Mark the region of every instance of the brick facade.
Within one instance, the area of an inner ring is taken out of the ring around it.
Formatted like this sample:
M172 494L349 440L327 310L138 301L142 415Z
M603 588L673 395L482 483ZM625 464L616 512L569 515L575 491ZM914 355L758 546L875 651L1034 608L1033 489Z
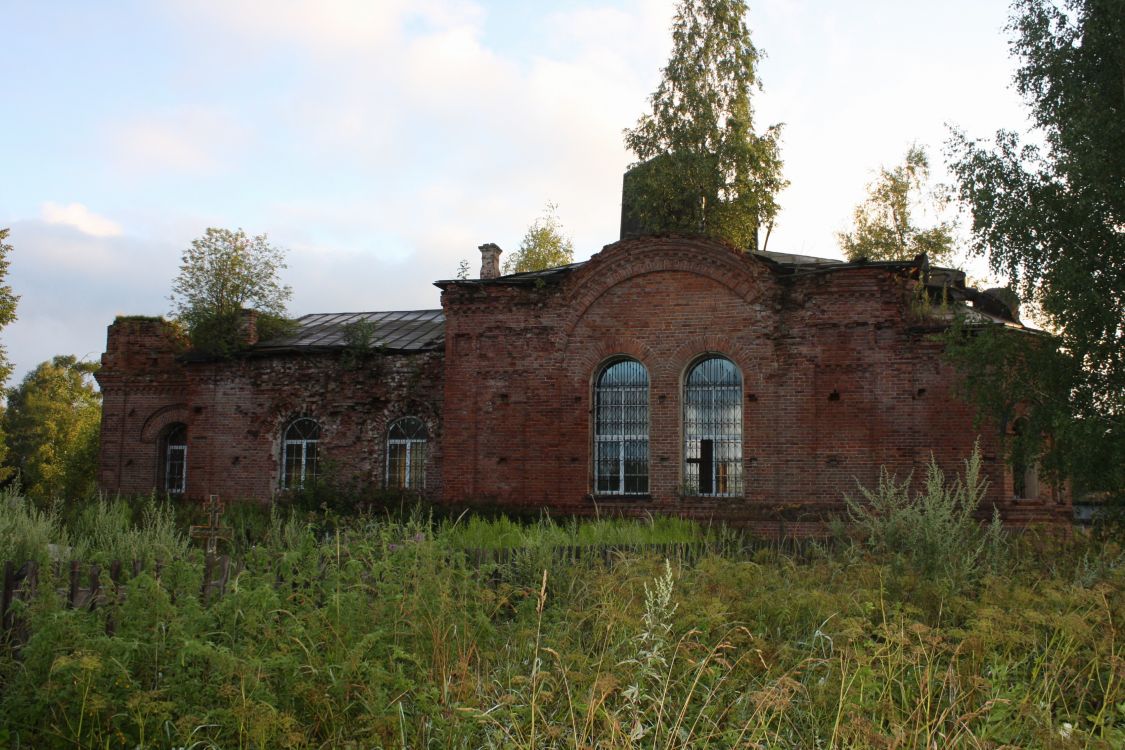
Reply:
M389 354L376 351L361 355L338 351L255 353L229 361L186 361L177 354L183 347L165 323L125 319L110 325L107 349L98 378L103 394L102 448L99 471L99 487L110 492L145 493L160 489L160 437L171 424L185 424L188 442L185 498L198 499L217 492L225 498L263 500L275 496L281 485L282 433L291 419L306 416L321 426L320 474L382 486L385 475L387 430L393 420L412 415L422 420L428 431L424 494L436 498L441 494L441 394L443 370L441 352Z
M341 472L378 484L383 481L388 423L406 414L422 417L430 434L425 494L437 502L546 509L561 513L665 513L750 524L768 532L799 533L817 531L826 517L842 511L842 493L875 483L880 466L918 481L932 454L947 472L956 472L979 439L990 484L987 507L997 506L1011 522L1058 520L1069 515L1069 499L1045 487L1034 501L1013 499L1013 480L1004 465L1000 426L974 423L972 410L954 395L956 376L944 362L933 332L943 327L941 312L921 303L927 271L923 264L784 263L701 239L648 237L615 242L586 262L547 273L442 282L443 351L374 352L358 365L338 350L252 348L246 356L223 362L186 362L159 323L123 320L112 325L100 380L105 397L100 484L110 491L148 492L157 484L159 431L174 422L188 425L188 496L271 497L279 484L280 433L289 418L308 414L323 425L322 455ZM743 491L736 497L701 496L688 490L684 474L684 378L694 363L711 354L731 360L741 374ZM633 497L594 494L594 383L604 366L622 358L638 361L648 373L648 491Z

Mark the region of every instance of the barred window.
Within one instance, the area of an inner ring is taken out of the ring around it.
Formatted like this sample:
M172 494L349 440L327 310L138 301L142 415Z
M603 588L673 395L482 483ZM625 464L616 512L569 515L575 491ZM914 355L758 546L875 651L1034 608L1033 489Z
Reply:
M605 367L598 376L595 387L595 489L597 494L635 495L649 493L649 379L645 366L634 360L626 359L614 362Z
M185 491L186 479L187 427L181 423L174 423L165 430L161 440L158 471L160 476L159 486L166 492L170 494L181 494Z
M738 368L727 358L712 356L697 362L690 370L685 381L683 407L685 493L695 495L740 496L743 492L742 431L742 380Z
M315 481L317 475L320 433L320 426L315 420L303 417L295 419L288 424L283 433L283 466L281 488L296 488Z
M389 489L403 489L422 490L425 485L425 466L428 435L425 425L418 417L407 416L392 423L388 432L387 449L387 465L386 484Z

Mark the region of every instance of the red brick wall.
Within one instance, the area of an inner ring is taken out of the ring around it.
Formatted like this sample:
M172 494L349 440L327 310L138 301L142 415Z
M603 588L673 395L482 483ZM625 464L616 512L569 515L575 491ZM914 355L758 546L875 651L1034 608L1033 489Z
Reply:
M958 472L979 436L992 486L988 502L1005 506L1011 491L995 426L974 427L972 410L953 395L954 373L941 361L939 348L911 312L913 281L898 273L873 267L789 276L775 272L768 262L699 239L645 238L613 244L560 282L532 286L453 284L442 294L447 323L445 396L444 499L453 502L547 507L569 513L620 512L634 514L657 512L737 520L776 529L783 518L789 532L841 508L843 493L876 482L879 467L920 480L931 453L948 472ZM690 364L707 353L723 354L738 366L743 376L744 498L682 497L682 383ZM592 383L603 362L624 354L645 364L650 378L650 494L647 498L592 497Z
M931 453L948 473L955 473L979 438L991 487L987 501L1016 523L1065 518L1068 500L1045 491L1041 502L1015 504L996 425L973 425L973 412L953 394L957 376L942 360L933 320L917 315L915 284L906 273L870 266L791 274L769 262L701 239L643 238L611 244L582 267L538 284L450 282L441 296L446 318L445 352L370 356L357 362L332 352L261 353L223 362L184 362L173 332L159 321L122 320L111 326L99 381L104 395L100 484L105 491L148 492L157 487L159 435L170 424L183 421L188 427L187 497L266 499L278 493L282 428L293 416L310 416L322 425L321 453L338 475L382 487L388 423L401 416L422 417L430 432L425 494L439 501L574 513L663 513L737 521L775 534L816 531L825 515L841 513L843 494L877 481L879 466L920 482ZM706 353L733 360L742 373L744 496L740 497L687 497L683 495L682 390L687 368ZM650 385L650 493L641 499L592 495L592 383L602 365L618 355L636 358L648 369Z
M440 497L442 353L374 354L354 361L341 358L339 353L274 354L216 362L179 362L173 356L173 342L160 335L160 323L110 325L107 349L98 378L103 391L103 442L99 479L102 490L127 493L150 492L158 485L159 437L167 424L185 422L188 434L186 498L197 499L216 492L227 499L267 499L278 493L282 429L293 416L313 417L321 425L321 473L382 487L385 478L386 436L390 422L409 414L423 419L431 435L427 450L426 495Z

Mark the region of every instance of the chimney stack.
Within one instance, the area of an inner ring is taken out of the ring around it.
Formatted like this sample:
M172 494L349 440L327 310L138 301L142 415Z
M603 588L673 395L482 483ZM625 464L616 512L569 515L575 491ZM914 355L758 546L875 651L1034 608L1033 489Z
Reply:
M480 274L480 279L492 279L500 276L500 268L499 259L502 251L500 247L493 243L487 243L479 246L482 258L482 262Z
M257 323L259 314L256 310L248 309L242 309L239 313L239 345L244 346L252 346L258 343L259 339L257 328Z

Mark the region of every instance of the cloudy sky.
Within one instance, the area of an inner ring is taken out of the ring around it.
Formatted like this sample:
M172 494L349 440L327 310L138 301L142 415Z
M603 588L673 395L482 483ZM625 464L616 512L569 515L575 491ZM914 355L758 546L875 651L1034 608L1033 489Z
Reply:
M288 249L293 313L439 307L435 279L453 277L462 257L479 267L478 245L490 241L512 250L548 201L553 202L581 260L618 236L621 174L631 160L621 135L645 110L669 51L673 0L108 0L104 2L0 0L4 26L0 123L0 227L11 227L10 283L21 297L18 320L0 335L17 369L13 381L54 353L96 358L105 347L105 328L116 314L163 314L182 250L209 226L244 228ZM770 250L838 257L835 239L877 168L898 161L912 142L927 146L939 169L948 123L983 138L1001 127L1025 128L1024 112L1010 84L1005 0L757 0L751 0L748 21L756 43L765 53L755 115L758 128L782 121L786 189Z

